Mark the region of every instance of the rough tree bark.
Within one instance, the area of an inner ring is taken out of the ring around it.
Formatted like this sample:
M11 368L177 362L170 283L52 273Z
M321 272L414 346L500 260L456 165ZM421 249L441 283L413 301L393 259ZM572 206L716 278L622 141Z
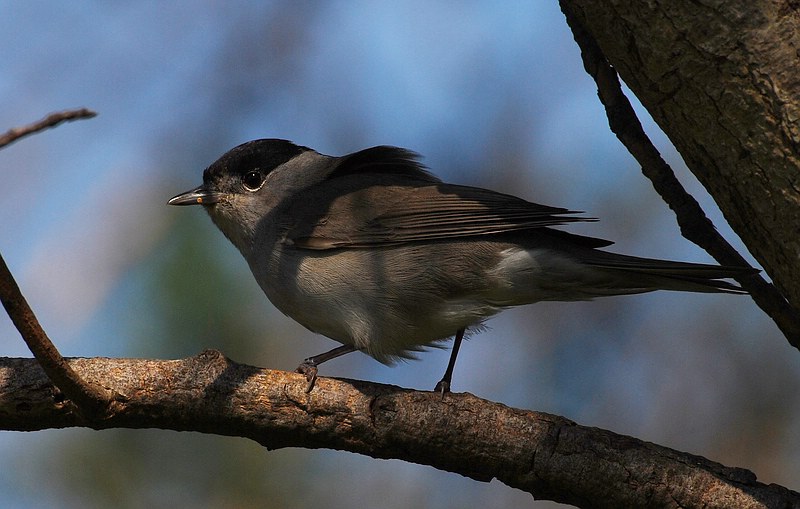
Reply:
M600 429L580 426L562 417L508 407L466 394L450 394L442 401L440 394L358 381L321 378L312 393L306 393L307 382L302 375L236 364L213 350L192 358L172 361L125 359L72 359L69 364L88 383L116 395L112 410L103 418L85 417L63 398L34 359L0 359L0 429L28 431L75 426L96 428L158 428L247 437L270 449L285 447L326 448L345 450L380 458L398 458L461 474L480 481L496 479L541 498L596 508L642 507L767 508L800 506L800 495L780 486L760 484L753 473L743 469L725 467L706 459Z
M601 3L583 0L562 0L562 5L569 9L592 34L611 63L681 153L688 166L718 203L725 217L794 308L800 308L800 7L791 0L701 0L613 0Z

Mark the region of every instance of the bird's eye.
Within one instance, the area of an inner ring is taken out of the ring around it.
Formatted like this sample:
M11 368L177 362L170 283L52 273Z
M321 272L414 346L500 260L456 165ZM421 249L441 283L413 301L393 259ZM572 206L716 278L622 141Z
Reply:
M250 191L257 191L262 185L264 180L262 175L259 171L250 171L245 174L242 181L245 188Z

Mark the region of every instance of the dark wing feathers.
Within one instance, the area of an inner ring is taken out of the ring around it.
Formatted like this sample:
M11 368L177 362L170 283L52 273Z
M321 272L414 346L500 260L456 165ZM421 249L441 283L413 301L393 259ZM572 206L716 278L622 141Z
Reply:
M337 179L346 190L358 182L364 185L325 203L321 196L332 196L330 187L337 181L325 181L326 191L311 189L306 192L302 207L296 207L295 212L303 210L304 221L294 221L295 225L314 225L302 229L297 226L289 229L287 239L298 247L313 249L358 248L401 243L439 240L498 234L513 231L534 229L580 221L591 221L595 219L572 216L576 211L534 204L515 197L478 188L439 183L419 183L409 186L399 179L395 185L370 185L366 183L373 178L354 175ZM607 241L592 239L592 246L609 245ZM309 218L309 202L318 204L314 211ZM380 181L386 184L385 176Z
M587 219L567 216L577 212L532 204L516 198L479 189L454 186L435 186L417 194L417 200L403 203L400 207L385 212L373 219L375 224L398 233L404 241L429 240L478 235L494 234L517 230L547 227ZM455 194L445 194L449 191Z
M483 189L443 183L421 164L416 153L395 147L379 146L341 157L324 181L307 189L292 202L288 203L283 214L286 241L297 247L318 250L341 248L358 248L499 234L514 231L536 229L579 221L595 221L590 218L574 217L575 211L535 204L516 197ZM580 245L595 247L606 246L611 242L550 230L553 234L567 237Z

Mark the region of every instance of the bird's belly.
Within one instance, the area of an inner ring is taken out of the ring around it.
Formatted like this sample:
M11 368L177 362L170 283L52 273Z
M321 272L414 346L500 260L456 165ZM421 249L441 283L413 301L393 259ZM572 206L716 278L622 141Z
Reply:
M256 277L269 299L279 310L307 328L344 344L352 344L382 362L389 362L398 357L408 357L409 353L448 338L462 328L477 324L502 309L478 295L462 292L456 295L431 287L431 281L442 280L429 272L438 270L436 264L404 264L402 271L397 268L397 251L391 254L362 251L340 251L336 252L307 253L297 256L290 252L274 258L274 263Z

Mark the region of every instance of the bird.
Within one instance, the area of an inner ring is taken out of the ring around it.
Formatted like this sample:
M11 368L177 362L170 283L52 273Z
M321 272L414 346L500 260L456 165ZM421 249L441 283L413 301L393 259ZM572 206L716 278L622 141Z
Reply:
M680 262L623 255L604 250L612 241L575 234L556 228L570 223L597 221L579 211L537 204L511 195L480 188L443 182L423 165L417 152L384 144L341 156L330 156L283 139L257 139L234 147L204 170L202 185L169 199L168 205L202 205L218 228L242 254L258 284L275 307L311 331L337 341L342 345L304 360L295 371L306 375L308 393L313 389L320 363L358 350L385 364L414 357L416 353L455 337L448 366L434 390L444 394L450 391L455 363L465 332L479 329L486 320L504 309L544 301L576 301L662 290L740 294L748 292L726 279L746 277L758 270L745 267Z

